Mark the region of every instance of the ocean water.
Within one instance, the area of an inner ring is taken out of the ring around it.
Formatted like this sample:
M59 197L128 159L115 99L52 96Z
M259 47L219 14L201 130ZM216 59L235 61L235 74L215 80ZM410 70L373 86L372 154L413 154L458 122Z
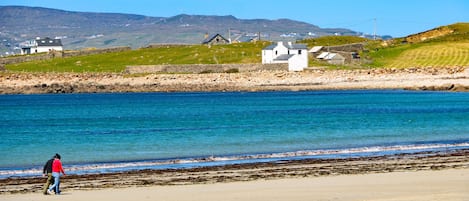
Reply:
M456 149L469 148L469 93L441 92L423 92L392 90L358 90L351 91L268 92L192 93L152 93L5 95L0 95L0 178L40 175L44 163L56 153L61 154L66 171L72 174L95 173L151 168L177 168L315 157L350 157L358 155L375 155L426 150Z

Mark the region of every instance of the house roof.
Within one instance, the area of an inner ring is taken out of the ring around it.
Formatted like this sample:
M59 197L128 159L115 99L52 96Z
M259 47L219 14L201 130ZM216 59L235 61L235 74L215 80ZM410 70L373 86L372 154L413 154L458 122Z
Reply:
M280 43L288 49L290 50L293 49L307 49L307 46L304 44L297 44L281 42L277 42L277 43L272 44L263 49L264 50L272 50L280 44L278 43Z
M292 57L296 55L281 54L283 55L280 55L273 60L282 61L287 61Z
M325 59L326 56L330 54L330 52L323 52L316 57L318 59Z
M218 34L213 34L208 37L204 40L201 42L204 44L206 44L213 40L218 36L219 36L224 40L227 42L230 42L221 35L217 33Z
M268 46L263 49L264 50L272 50L278 45L276 44L272 44Z
M236 41L243 42L249 42L253 41L258 37L246 36L242 36L238 38L237 37Z
M288 44L283 44L289 49L307 49L307 46L304 44L292 44L286 43Z
M314 53L316 53L320 51L323 47L324 46L315 46L309 50L309 52Z
M338 59L343 59L345 58L341 55L337 53L332 53L326 57L327 60Z
M37 39L35 40L37 44L38 47L51 46L62 46L62 44L60 39L53 39L46 37L47 38L43 38Z

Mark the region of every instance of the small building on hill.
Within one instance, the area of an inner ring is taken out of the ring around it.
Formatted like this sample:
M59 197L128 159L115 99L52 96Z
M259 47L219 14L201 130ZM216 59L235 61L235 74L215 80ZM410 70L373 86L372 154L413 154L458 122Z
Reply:
M324 52L323 52L316 57L318 59L324 60L331 64L337 65L341 65L345 64L345 57L338 53Z
M30 54L46 52L57 51L63 51L63 46L61 40L62 39L52 39L47 37L45 38L37 38L34 40L28 41L21 49L21 54Z
M221 35L217 33L209 36L208 34L205 35L205 39L202 42L202 44L214 45L219 44L228 44L231 42L225 38Z
M308 67L308 50L305 44L294 44L290 42L286 43L282 42L278 42L275 44L273 44L267 47L262 50L262 64L281 63L288 63L289 71L302 71Z
M320 53L321 50L322 52L323 46L315 46L308 51L312 54L313 54L313 56L317 55L316 56Z

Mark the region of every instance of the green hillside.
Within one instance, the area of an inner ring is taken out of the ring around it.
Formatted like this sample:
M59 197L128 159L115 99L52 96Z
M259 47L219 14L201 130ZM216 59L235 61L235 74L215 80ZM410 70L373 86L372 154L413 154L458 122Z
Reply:
M405 38L399 38L389 42L386 45L382 43L370 43L368 48L370 52L364 53L365 57L370 59L374 62L366 65L373 67L403 68L410 67L441 67L464 66L469 66L469 23L458 23L451 25L445 26L417 34L412 35L412 37L420 37L418 42L406 42L410 36ZM450 30L450 34L448 31L444 32L442 30ZM443 35L438 35L443 33L446 33Z
M258 42L256 43L240 43L228 45L215 45L210 47L206 45L163 46L152 48L144 48L136 50L114 53L110 53L94 55L74 57L70 58L58 58L50 60L29 62L5 66L10 71L43 72L121 72L129 65L149 65L172 64L216 64L239 63L261 63L261 49L270 44L269 42Z
M332 46L349 44L356 43L360 43L369 41L370 40L365 38L354 36L323 36L323 37L307 39L303 40L297 41L297 43L307 44L307 46L311 48L315 46Z
M255 43L242 43L226 45L215 45L210 47L205 45L189 45L163 46L151 48L144 48L130 51L66 58L58 58L50 60L23 63L6 66L7 70L15 72L21 71L28 72L121 72L129 65L189 64L214 64L243 63L261 63L261 50L271 43L263 41ZM314 46L331 46L362 42L367 42L367 48L360 53L363 60L371 62L364 62L361 67L365 68L374 67L396 68L419 67L436 67L469 66L469 23L459 23L451 25L440 27L424 32L401 38L394 39L390 41L375 41L353 36L328 36L298 41L296 43L305 43L310 48ZM330 66L329 64L311 59L310 66ZM360 68L359 64L355 64L353 68ZM330 68L337 68L335 65Z

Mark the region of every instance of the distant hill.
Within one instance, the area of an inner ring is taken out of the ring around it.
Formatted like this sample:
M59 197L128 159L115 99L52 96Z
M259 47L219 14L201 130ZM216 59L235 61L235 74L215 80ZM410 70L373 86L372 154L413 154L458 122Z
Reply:
M233 16L178 15L173 17L152 17L128 14L104 13L73 12L46 8L15 6L0 6L0 51L4 52L18 47L21 42L39 37L56 37L61 38L66 49L78 49L90 47L99 48L121 46L142 47L154 43L183 43L196 44L202 41L205 33L219 33L227 37L230 28L232 38L242 35L252 36L260 32L263 40L296 40L311 36L318 36L338 34L343 35L358 35L359 33L346 29L324 29L311 24L287 19L272 20L258 19L239 19Z

